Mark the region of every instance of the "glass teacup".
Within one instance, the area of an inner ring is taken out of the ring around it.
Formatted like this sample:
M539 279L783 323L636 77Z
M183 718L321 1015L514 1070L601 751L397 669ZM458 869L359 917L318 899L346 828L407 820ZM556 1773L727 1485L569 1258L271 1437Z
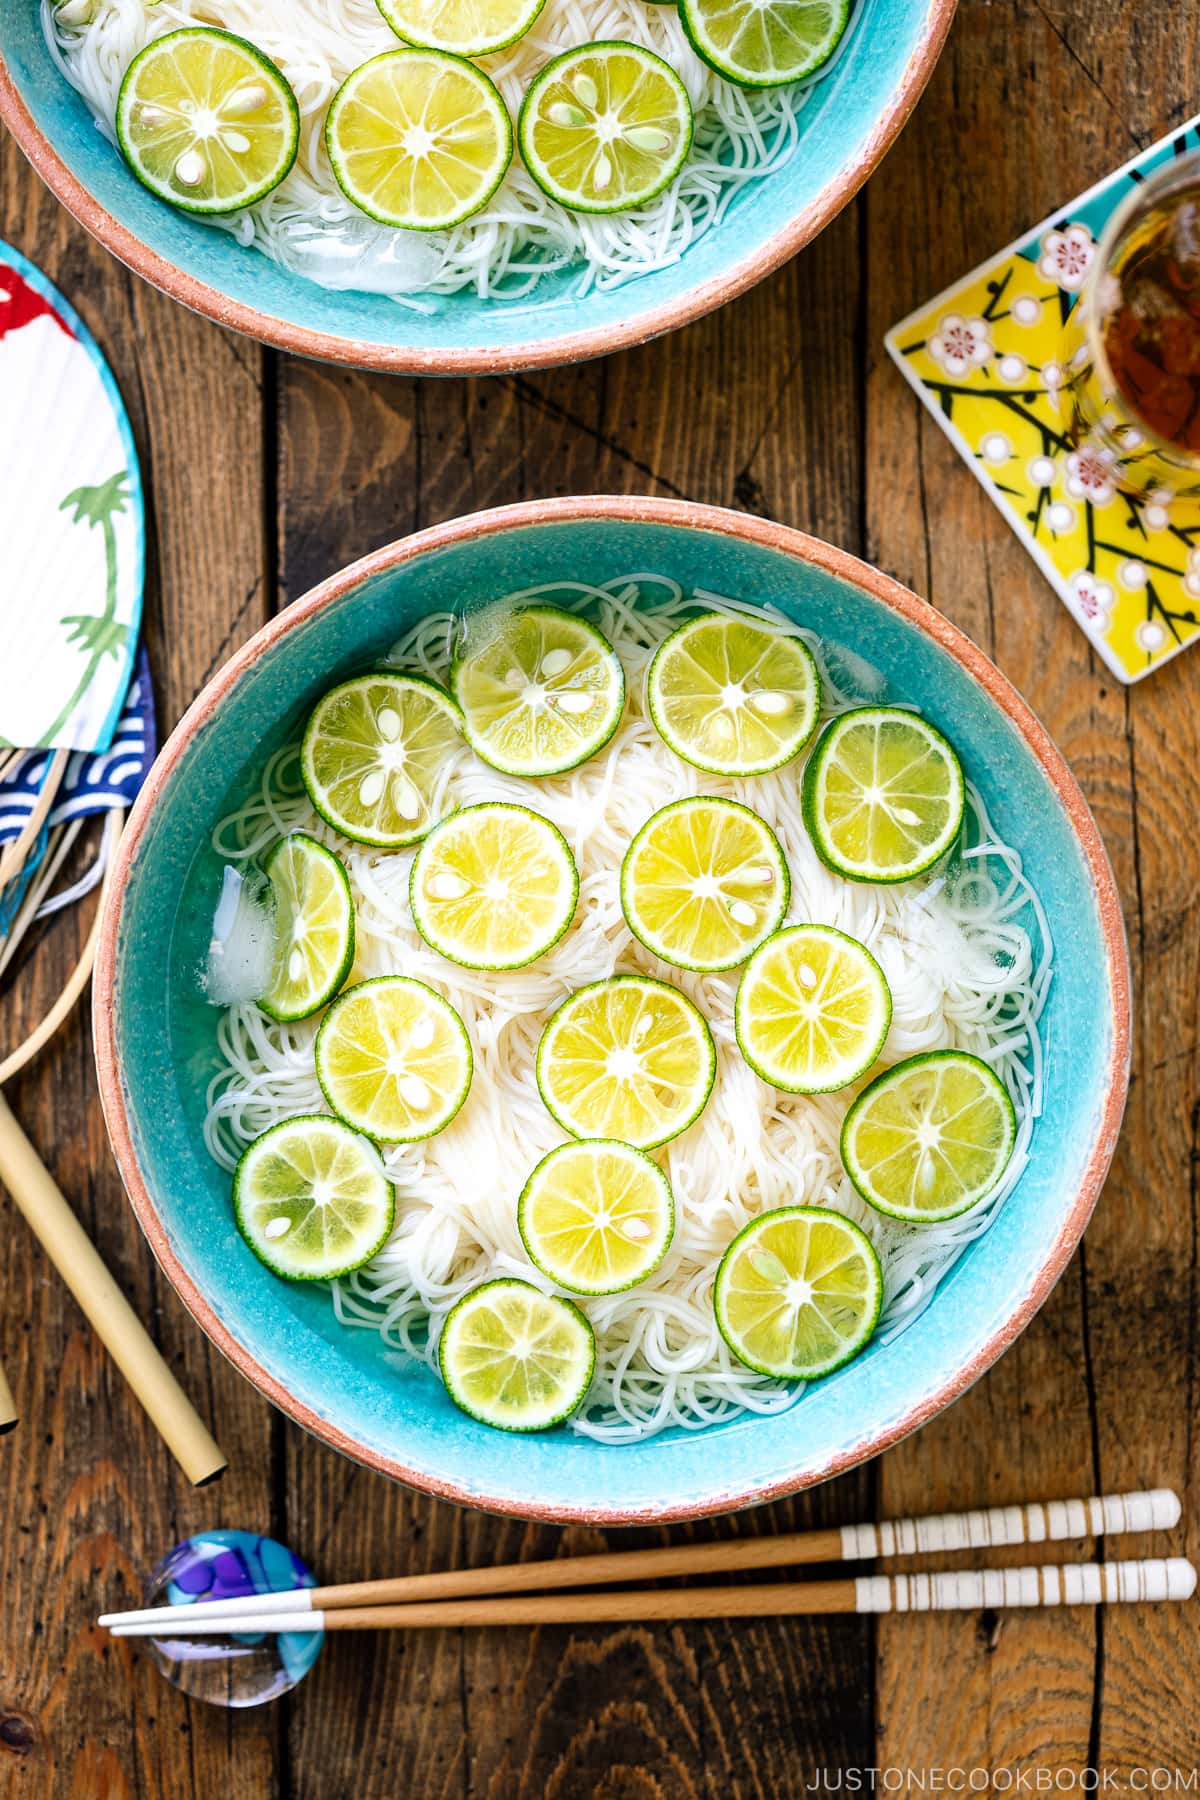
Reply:
M1137 186L1112 216L1099 242L1079 300L1067 321L1061 359L1065 379L1060 398L1072 441L1104 459L1121 488L1146 500L1200 499L1200 152L1177 158Z

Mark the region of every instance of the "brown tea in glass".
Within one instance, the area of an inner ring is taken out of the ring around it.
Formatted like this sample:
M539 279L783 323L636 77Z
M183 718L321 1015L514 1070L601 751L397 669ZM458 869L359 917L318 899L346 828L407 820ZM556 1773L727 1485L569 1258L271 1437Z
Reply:
M1119 484L1138 494L1200 495L1200 155L1177 158L1139 186L1115 213L1100 242L1081 298L1068 322L1064 361L1073 440L1089 440L1109 452Z

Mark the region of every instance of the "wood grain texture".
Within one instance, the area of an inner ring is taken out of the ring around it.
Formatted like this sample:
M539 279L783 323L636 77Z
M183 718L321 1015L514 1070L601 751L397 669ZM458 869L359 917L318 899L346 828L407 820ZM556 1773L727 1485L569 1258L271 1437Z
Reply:
M841 445L832 432L787 464L780 447L803 414L797 373L806 346L830 398L854 391L853 333L831 303L837 266L852 293L857 288L853 219L819 246L824 297L799 281L795 265L753 296L747 331L728 312L667 340L601 364L495 382L403 382L290 363L280 368L280 592L290 599L350 559L402 532L471 510L547 493L650 491L734 504L758 465L784 490L784 513L804 517L815 492L857 493L857 444ZM872 1636L870 1622L802 1620L648 1630L625 1628L464 1633L387 1645L341 1639L331 1643L315 1680L330 1681L333 1667L369 1682L369 1717L401 1725L389 1737L386 1766L359 1766L365 1794L470 1792L494 1797L617 1793L675 1796L788 1792L796 1767L822 1750L843 1761L868 1761L871 1742ZM288 1516L310 1529L317 1566L343 1578L558 1554L582 1543L579 1535L466 1515L374 1482L312 1445L288 1464ZM290 1774L296 1796L322 1796L326 1770L353 1754L363 1718L297 1702L291 1711ZM695 1528L699 1537L869 1515L871 1475L864 1471L806 1501L737 1523ZM660 1540L646 1533L611 1535L621 1547ZM705 369L722 373L706 390Z
M1138 987L1138 1063L1126 1134L1084 1251L1019 1344L958 1406L880 1463L791 1504L670 1534L695 1541L1094 1489L1174 1484L1190 1517L1196 1491L1198 1073L1196 1013L1200 659L1186 656L1130 693L1109 679L1005 526L882 355L882 332L898 317L1194 107L1200 0L1149 8L1134 0L962 0L947 52L913 121L866 191L801 257L732 307L671 338L601 363L495 381L411 382L281 360L178 311L109 261L57 210L8 145L0 147L0 230L59 277L113 359L154 488L153 549L148 629L165 723L268 612L369 549L454 514L539 494L605 491L680 495L777 517L874 559L963 625L1021 686L1066 751L1098 814L1124 895ZM17 1222L0 1310L0 1347L25 1418L0 1449L6 1527L0 1539L0 1796L309 1800L476 1797L492 1800L774 1800L860 1767L1021 1769L1194 1764L1200 1613L1150 1610L605 1628L332 1639L302 1691L269 1713L234 1718L185 1702L160 1681L144 1653L88 1629L97 1603L129 1604L158 1552L200 1524L265 1524L333 1580L666 1542L665 1533L557 1532L442 1506L371 1477L283 1422L213 1356L162 1282L125 1206L104 1142L82 1016L10 1098L216 1429L233 1465L222 1487L195 1495L174 1476L69 1300ZM81 918L42 944L17 999L0 994L1 1043L44 1002L77 950ZM1169 1550L1200 1549L1181 1528Z
M90 1626L100 1594L114 1604L132 1604L156 1558L188 1532L227 1518L271 1518L271 1448L279 1423L209 1347L162 1279L131 1216L108 1149L95 1087L86 1006L6 1096L190 1394L214 1426L232 1467L221 1487L196 1494L179 1475L5 1195L0 1197L8 1256L0 1307L0 1347L23 1417L0 1456L4 1527L0 1534L0 1587L4 1594L0 1658L0 1793L50 1799L145 1794L203 1800L227 1787L234 1745L226 1717L188 1704L159 1678L143 1653L112 1644ZM127 402L155 508L145 623L162 717L173 721L206 676L263 617L267 545L262 502L261 353L204 325L132 279L67 220L6 140L0 142L0 235L37 260L71 297L111 361ZM16 984L0 995L0 1043L15 1043L42 1013L78 956L89 911L81 907L47 934ZM278 1719L263 1715L242 1722L235 1748L242 1794L270 1793L277 1760Z
M1023 691L1069 757L1102 826L1125 902L1138 1004L1134 1090L1117 1162L1084 1245L1065 1278L1019 1344L958 1406L884 1460L880 1487L884 1512L994 1500L1162 1483L1194 1495L1194 1450L1185 1422L1194 1409L1196 1251L1192 1165L1197 1085L1194 899L1183 821L1197 806L1193 703L1200 671L1185 659L1130 691L1112 680L945 438L880 356L869 380L867 509L869 553L972 633ZM920 112L867 193L867 269L892 268L893 283L870 283L868 343L876 346L890 323L1193 109L1178 90L1176 57L1195 57L1196 8L1157 15L1103 14L1090 5L993 7L967 0ZM1110 1767L1123 1782L1137 1766L1192 1766L1197 1734L1183 1698L1200 1683L1200 1650L1193 1613L1129 1619L1105 1612L880 1623L878 1762L894 1766L1010 1769ZM1008 153L970 176L970 143L1006 143Z

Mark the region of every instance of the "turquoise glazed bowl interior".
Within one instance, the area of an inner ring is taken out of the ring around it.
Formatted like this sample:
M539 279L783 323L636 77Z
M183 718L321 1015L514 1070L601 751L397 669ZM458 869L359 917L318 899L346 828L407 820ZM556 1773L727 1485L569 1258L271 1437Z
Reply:
M165 748L130 820L104 919L96 982L96 1048L108 1125L132 1203L167 1273L210 1336L265 1394L315 1433L368 1465L447 1498L526 1516L616 1523L695 1516L756 1502L820 1480L892 1444L962 1392L1015 1337L1056 1281L1084 1228L1112 1154L1125 1096L1129 1040L1127 960L1117 895L1095 824L1059 753L1001 674L945 620L897 583L824 544L754 518L675 502L599 498L522 504L439 527L377 553L297 603L256 636L205 689ZM276 1280L244 1245L233 1223L229 1178L210 1161L200 1133L218 1018L197 987L222 870L209 842L216 821L333 682L368 665L420 615L454 598L469 605L560 576L602 582L636 568L776 607L878 666L895 697L914 699L954 741L1001 834L1018 848L1048 916L1057 962L1044 1022L1045 1110L1035 1129L1030 1164L988 1232L964 1254L928 1309L906 1332L809 1388L787 1414L741 1418L696 1434L676 1428L635 1447L601 1445L561 1429L527 1438L490 1430L457 1410L430 1369L385 1348L378 1335L339 1326L325 1291Z
M88 229L137 272L196 310L280 348L356 366L429 373L488 372L565 362L607 353L698 317L744 290L806 244L850 198L890 145L920 95L949 26L956 0L858 0L858 16L845 51L802 110L800 147L786 166L744 188L718 226L693 244L679 262L614 291L576 295L579 269L545 277L532 297L508 305L462 293L435 300L434 311L423 315L381 296L331 293L238 246L230 236L169 207L142 188L54 64L43 39L38 0L5 0L0 9L0 113L50 187Z

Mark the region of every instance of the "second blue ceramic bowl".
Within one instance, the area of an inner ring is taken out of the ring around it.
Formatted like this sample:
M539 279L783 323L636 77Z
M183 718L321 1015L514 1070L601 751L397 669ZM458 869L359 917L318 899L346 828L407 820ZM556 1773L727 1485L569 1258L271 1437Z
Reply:
M1096 826L1064 761L1027 707L990 662L936 612L886 576L817 541L748 516L661 500L597 498L533 503L468 518L412 537L359 563L280 615L235 656L205 689L167 744L129 820L105 914L95 985L96 1044L107 1123L132 1203L167 1274L210 1337L269 1398L316 1434L369 1466L446 1498L524 1516L615 1523L694 1517L764 1500L821 1480L894 1443L960 1394L1015 1339L1060 1275L1089 1217L1114 1148L1127 1086L1130 1016L1127 960L1118 897ZM200 1133L218 1018L197 989L221 872L209 835L232 790L255 784L272 749L289 740L321 691L374 659L425 611L444 606L447 592L466 605L565 575L599 583L636 568L779 608L877 665L898 697L913 698L952 737L1002 836L1018 847L1048 917L1057 963L1043 1024L1046 1099L1027 1168L988 1232L964 1254L928 1308L905 1333L810 1388L786 1415L740 1418L697 1434L674 1429L638 1446L603 1446L562 1429L529 1439L490 1430L457 1410L430 1369L386 1350L378 1335L338 1326L326 1294L276 1280L245 1246L234 1225L228 1177L210 1161Z
M424 316L377 295L331 293L238 246L230 237L160 202L140 186L55 66L42 37L38 0L5 0L0 9L0 115L50 188L88 229L135 271L198 312L285 350L360 367L433 374L493 373L585 359L635 344L701 316L761 279L813 238L859 188L898 134L926 83L949 27L956 0L858 0L859 14L844 52L803 109L799 150L786 166L743 189L718 225L689 248L679 262L618 290L577 295L578 270L547 277L527 301L497 304L466 292L443 298Z

